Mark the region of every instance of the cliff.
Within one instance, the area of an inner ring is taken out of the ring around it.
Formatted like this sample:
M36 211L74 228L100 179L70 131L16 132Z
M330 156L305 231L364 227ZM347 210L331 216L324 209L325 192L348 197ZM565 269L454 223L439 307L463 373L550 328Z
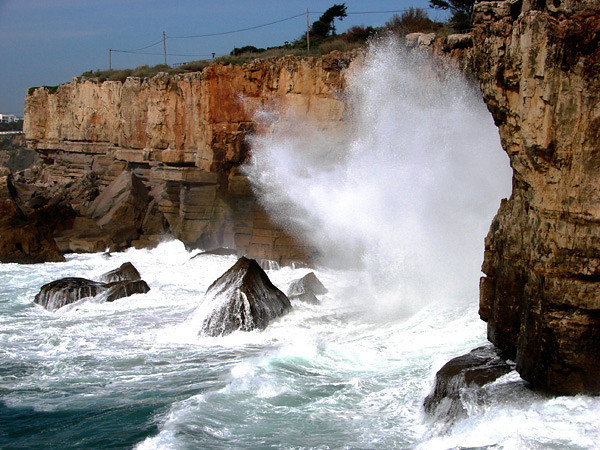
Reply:
M238 169L248 155L246 136L256 130L255 113L263 107L271 108L273 104L297 108L327 127L333 127L345 118L345 106L340 94L343 88L342 68L349 62L338 54L320 58L285 57L267 61L257 61L243 66L211 65L202 72L172 76L160 74L151 79L128 78L125 82L110 81L99 84L89 80L75 80L52 91L44 87L30 90L26 98L24 130L28 145L42 155L45 164L36 179L37 184L49 186L71 186L85 180L90 184L83 191L103 191L125 170L131 171L148 189L156 211L163 216L166 223L163 227L154 226L150 234L141 230L124 244L145 245L165 231L192 247L210 248L227 246L253 258L280 261L305 260L310 251L274 225L256 202L248 182ZM89 210L93 197L70 193L71 205L79 215L90 217ZM86 250L76 243L81 232L65 230L60 240L63 250Z
M499 129L503 148L509 156L513 173L513 190L509 200L503 202L487 236L480 292L480 316L487 322L489 340L516 358L518 372L535 387L558 392L600 392L600 211L600 12L600 1L544 0L478 2L474 11L473 52L473 67L479 78L484 98Z

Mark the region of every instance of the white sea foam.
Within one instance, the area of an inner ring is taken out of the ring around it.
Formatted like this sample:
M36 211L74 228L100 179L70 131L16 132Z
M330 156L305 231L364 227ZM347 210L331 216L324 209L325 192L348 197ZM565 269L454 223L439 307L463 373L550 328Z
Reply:
M407 61L392 42L375 48L352 83L355 121L348 139L309 131L319 125L298 122L296 132L276 122L274 134L259 137L252 148L265 179L254 179L269 208L281 206L296 227L321 246L326 262L338 256L359 261L350 268L316 268L315 273L329 291L316 306L294 301L292 312L272 322L264 331L236 332L220 338L202 337L188 319L211 283L235 263L235 257L207 256L196 258L178 241L165 242L153 250L132 250L107 256L102 254L68 255L67 262L32 265L0 264L0 430L10 430L10 440L0 432L0 447L87 447L190 448L261 448L272 447L315 448L443 448L489 446L496 448L594 448L600 440L600 398L591 396L551 397L530 391L514 372L485 387L485 402L465 397L467 416L442 430L423 415L422 402L433 386L433 375L445 362L485 342L485 324L479 320L473 286L482 257L481 244L491 216L506 188L506 162L490 129L490 117L468 89L451 76L439 86L429 85L421 59ZM68 275L94 279L130 260L152 290L107 304L88 300L51 313L31 302L41 285ZM284 268L267 272L274 284L285 292L292 281L308 274L308 269ZM405 313L369 316L377 304L382 311ZM447 301L467 295L468 301Z
M261 114L271 131L252 138L252 159L246 170L261 200L271 215L283 225L315 246L321 252L324 265L349 264L362 270L351 295L362 302L365 298L384 315L413 311L431 299L476 299L485 234L502 198L510 193L510 170L507 158L500 146L498 133L477 89L449 64L434 68L429 57L405 52L394 40L387 40L371 47L362 68L356 69L349 81L347 101L351 112L345 128L331 130L304 118L292 108Z

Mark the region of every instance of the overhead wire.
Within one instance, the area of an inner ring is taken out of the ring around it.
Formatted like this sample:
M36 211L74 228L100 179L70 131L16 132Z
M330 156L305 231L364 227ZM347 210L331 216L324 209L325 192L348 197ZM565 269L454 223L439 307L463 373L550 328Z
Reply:
M202 38L227 35L242 32L248 31L265 27L291 20L311 14L323 14L324 12L307 11L299 14L274 21L254 26L233 30L223 32L199 34L198 35L176 36L165 35L165 39L179 39ZM111 49L112 52L149 55L161 55L164 53L156 53L142 52L142 51L160 44L165 41L161 38L160 40L148 45L136 49L126 50ZM352 15L375 14L380 14L401 13L410 11L412 9L402 9L398 10L372 11L347 12L346 15ZM211 55L188 54L175 54L169 53L168 56L209 56Z
M167 38L174 39L198 38L205 37L210 37L231 34L260 28L272 25L294 19L305 15L307 13L302 13L293 16L271 22L241 29L228 31L224 32L203 34L199 35L181 36L171 36L167 35Z

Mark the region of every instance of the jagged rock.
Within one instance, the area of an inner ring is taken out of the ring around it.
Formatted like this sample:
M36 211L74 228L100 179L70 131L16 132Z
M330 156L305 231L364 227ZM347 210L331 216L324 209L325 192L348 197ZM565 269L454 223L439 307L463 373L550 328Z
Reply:
M431 45L435 39L435 33L424 33L416 32L414 33L408 33L405 37L406 46L410 48L417 46L427 47Z
M100 278L101 282L109 283L121 281L136 281L142 279L137 269L129 262L125 262L118 268L103 274Z
M72 277L68 277L43 285L33 301L49 310L53 311L84 298L93 297L105 293L107 302L111 302L137 293L147 293L150 289L146 282L142 280L125 280L106 283L94 281L82 278Z
M470 34L453 34L446 37L444 45L444 50L448 51L456 49L463 49L467 48L472 47L473 43L472 35Z
M236 330L249 331L256 329L264 329L274 319L285 314L292 308L289 300L286 295L273 285L266 274L255 260L242 257L227 271L208 288L204 299L197 312L201 322L200 334L211 336L219 336L228 334Z
M36 152L30 149L26 148L25 136L21 133L13 134L0 134L0 176L5 176L11 173L15 173L29 168L39 160Z
M106 284L106 296L105 300L108 302L112 302L118 299L130 296L134 294L141 293L141 294L149 292L150 288L144 280L124 280Z
M34 302L42 306L51 311L53 311L84 298L93 297L106 290L106 284L82 278L69 277L57 280L42 286L39 293L36 296Z
M30 90L25 101L24 130L28 146L38 152L45 164L36 179L49 185L64 186L73 182L72 208L82 216L93 199L82 197L76 188L85 177L89 177L90 198L114 181L123 170L133 171L151 191L159 214L148 212L140 228L123 230L128 234L125 244L152 245L165 230L191 248L235 247L239 252L257 259L272 259L284 264L290 261L306 260L311 252L308 246L293 239L267 217L255 198L246 177L239 169L248 154L248 135L256 130L255 112L275 99L282 107L299 108L326 129L339 128L346 114L344 99L339 94L344 84L342 69L351 60L349 55L334 54L329 56L302 58L289 56L242 65L213 64L201 73L162 75L147 79L129 78L124 82L114 81L98 82L81 78L62 85L55 92L42 87ZM123 233L110 231L113 238Z
M9 262L25 264L64 261L64 257L52 237L52 229L50 217L54 211L47 210L38 215L27 217L15 201L17 193L12 181L11 175L0 178L0 262L9 263Z
M425 412L431 415L435 415L437 419L446 420L452 420L467 413L460 396L467 390L476 390L513 370L515 368L503 358L500 351L490 345L477 348L466 354L452 359L437 372L433 391L424 401Z
M114 248L115 244L110 234L99 226L92 220L85 217L75 217L70 227L54 233L54 238L58 246L63 253L78 252L89 252L93 253L97 252L104 251L108 248ZM64 223L63 226L68 226Z
M115 248L125 247L139 237L142 226L150 201L148 190L137 176L131 172L126 171L120 174L91 204L86 214L91 219L99 226L108 233L114 243Z
M92 203L89 208L86 215L97 222L99 226L105 226L112 223L131 223L138 227L140 227L150 200L147 189L138 177L131 172L125 171L118 176Z
M325 287L317 277L314 272L310 272L302 278L292 281L288 289L287 294L289 296L296 296L301 295L306 293L316 295L322 295L327 293L328 291Z
M294 295L290 295L288 294L289 299L311 304L320 304L319 300L313 293L309 292L305 292L303 293Z
M583 1L501 1L476 3L473 14L473 69L479 80L483 96L499 130L502 145L509 157L513 173L512 193L509 200L503 201L486 239L482 270L486 275L480 282L480 317L487 322L489 340L516 359L518 373L536 388L561 393L600 392L600 210L600 45L600 0Z

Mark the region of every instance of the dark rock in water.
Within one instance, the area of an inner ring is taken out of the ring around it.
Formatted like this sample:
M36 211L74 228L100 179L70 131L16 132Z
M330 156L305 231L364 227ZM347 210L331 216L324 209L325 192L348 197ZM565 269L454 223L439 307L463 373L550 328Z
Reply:
M491 345L487 345L474 349L469 353L452 359L439 370L436 375L434 391L424 400L424 408L426 413L451 420L467 413L461 399L461 393L468 389L478 389L513 370L514 366L505 360L499 350Z
M42 286L39 293L36 296L34 302L43 306L50 311L56 310L64 306L75 302L83 298L95 296L106 290L105 284L82 278L69 277L52 282Z
M105 301L109 302L138 293L147 293L150 289L146 282L142 280L124 280L106 283L94 281L82 278L68 277L47 284L41 287L40 291L36 296L34 302L43 306L48 310L53 311L84 298L90 297L94 297L100 294L106 293ZM137 270L131 265L133 269L137 274ZM131 263L125 263L121 268L126 265Z
M110 302L139 293L143 294L149 292L150 289L146 282L142 280L124 280L106 284L104 288L107 288L106 301Z
M306 293L310 293L314 295L321 295L329 292L316 276L314 272L311 272L301 278L296 280L291 283L288 289L287 296L295 296Z
M132 263L126 262L121 265L118 269L115 269L104 274L100 278L101 282L110 283L120 281L136 281L142 279L139 273Z
M295 300L311 304L320 304L319 300L313 293L309 292L305 292L305 293L289 296L290 300Z
M218 248L206 251L197 254L193 256L192 257L191 259L197 258L202 256L211 255L228 256L233 255L237 256L237 250L228 248Z
M264 329L270 321L285 314L292 308L289 300L286 295L273 285L266 274L255 260L242 257L226 272L211 285L205 294L205 298L199 309L202 319L200 333L209 336L219 336L228 334L236 330L250 331L254 329Z

